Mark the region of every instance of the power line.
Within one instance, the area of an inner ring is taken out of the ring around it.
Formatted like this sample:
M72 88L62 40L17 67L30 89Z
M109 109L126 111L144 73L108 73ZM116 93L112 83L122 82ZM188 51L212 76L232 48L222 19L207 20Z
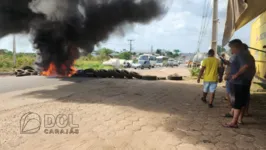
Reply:
M212 9L210 9L211 10L210 12L208 11L209 9L208 10L206 12L205 16L206 18L203 30L201 40L199 47L200 48L203 41L207 33L207 32L211 18L212 11ZM209 1L207 5L207 8L209 5L209 8L211 8L211 4L210 0Z
M204 8L205 8L203 11L203 16L202 25L200 37L199 36L198 50L198 52L200 48L203 40L204 35L205 36L207 28L208 10L209 10L208 7L210 4L210 0L206 1L205 0L205 4Z
M204 3L203 7L202 20L200 32L199 36L197 50L195 51L199 51L201 45L204 37L205 37L206 33L207 28L208 30L208 25L210 20L209 13L209 9L211 8L210 5L211 4L210 0L205 0Z
M201 39L203 28L204 20L205 20L204 16L206 8L205 8L207 0L205 0L203 5L203 9L202 18L201 27L199 35L198 43L197 52L199 50L199 46L201 41Z

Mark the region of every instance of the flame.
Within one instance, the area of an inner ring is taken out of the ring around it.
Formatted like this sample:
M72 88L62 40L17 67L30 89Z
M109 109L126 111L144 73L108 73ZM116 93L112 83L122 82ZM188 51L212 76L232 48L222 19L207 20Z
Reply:
M67 71L67 67L64 65L62 65L60 69L63 70L63 74L58 74L57 71L56 67L54 63L50 63L50 64L47 70L42 72L41 75L43 76L47 76L62 77L70 77L78 71L72 66L71 65L70 71L71 72Z

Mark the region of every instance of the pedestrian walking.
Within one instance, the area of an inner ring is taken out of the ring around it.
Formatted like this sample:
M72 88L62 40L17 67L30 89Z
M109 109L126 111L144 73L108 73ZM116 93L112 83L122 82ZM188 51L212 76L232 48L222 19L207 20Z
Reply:
M200 83L201 78L204 73L203 94L203 95L201 99L203 102L207 103L207 100L206 100L208 93L210 94L209 107L210 108L214 107L213 106L213 102L218 82L218 72L220 62L219 61L215 56L215 53L213 49L212 49L208 51L208 58L204 59L202 63L202 67L199 74L197 82Z

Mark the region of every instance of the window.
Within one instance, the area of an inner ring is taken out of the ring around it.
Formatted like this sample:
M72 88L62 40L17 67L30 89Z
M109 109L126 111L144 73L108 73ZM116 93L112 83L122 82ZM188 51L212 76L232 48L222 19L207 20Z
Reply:
M140 60L149 60L148 57L149 56L142 55L144 56L140 56L139 59Z
M156 61L156 57L152 56L151 55L150 60L155 61Z

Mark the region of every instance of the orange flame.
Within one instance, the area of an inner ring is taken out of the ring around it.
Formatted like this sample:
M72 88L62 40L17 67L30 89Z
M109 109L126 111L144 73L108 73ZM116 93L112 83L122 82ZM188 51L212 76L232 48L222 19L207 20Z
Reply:
M47 71L44 71L40 74L43 76L49 76L64 77L70 77L78 71L72 66L71 66L70 70L71 68L70 74L67 70L67 67L64 65L61 66L61 69L65 72L62 74L58 74L57 71L56 67L54 63L50 63L49 67Z

